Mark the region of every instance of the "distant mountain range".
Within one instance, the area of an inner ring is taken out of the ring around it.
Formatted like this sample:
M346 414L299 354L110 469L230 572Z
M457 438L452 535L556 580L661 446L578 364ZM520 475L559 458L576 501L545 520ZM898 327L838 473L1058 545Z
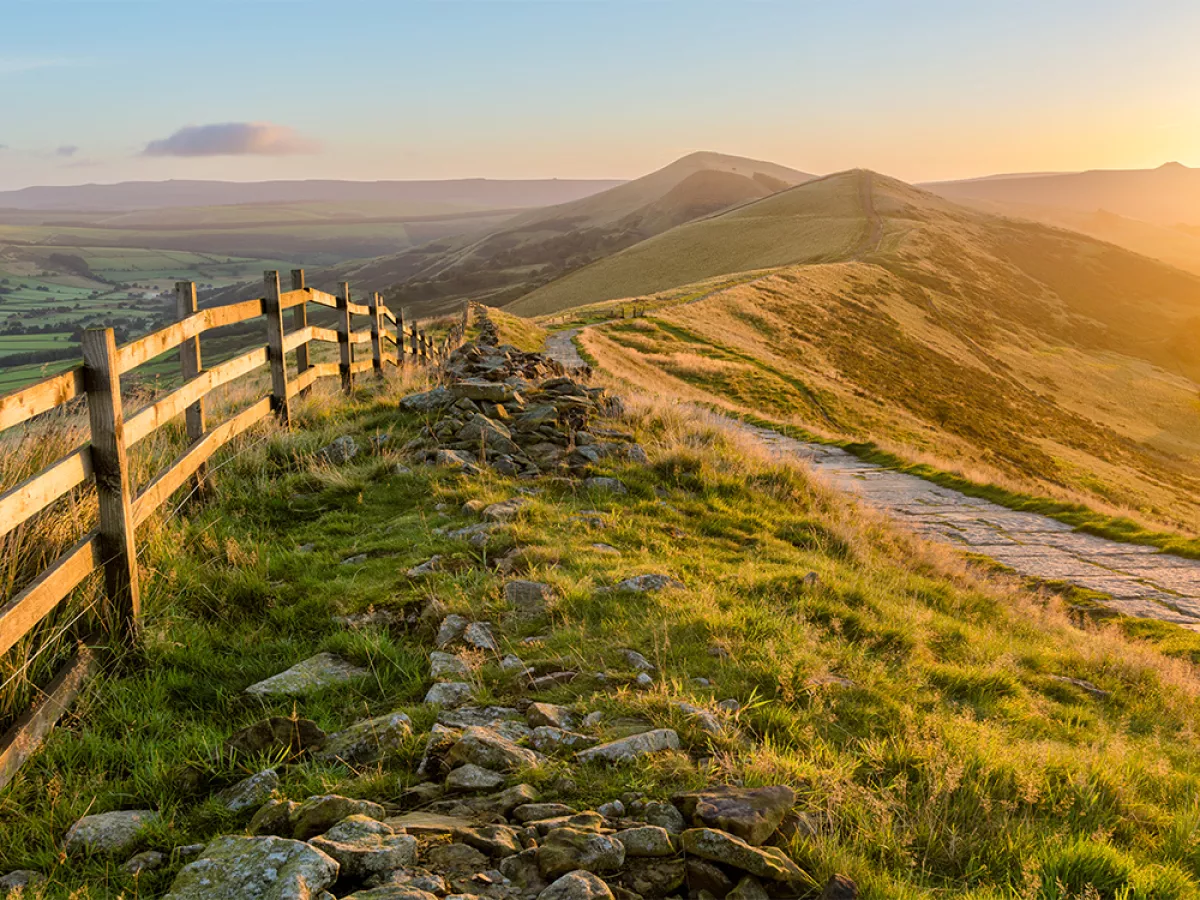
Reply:
M287 181L245 182L181 180L69 186L41 186L0 193L0 209L79 211L120 211L176 207L308 202L345 203L349 202L438 203L470 209L542 207L576 200L624 184L619 180L576 180L568 179L500 180L477 178L448 180L392 181L291 180Z
M1150 170L1096 170L1074 173L1016 174L956 181L928 183L919 186L950 199L1058 208L1091 213L1099 210L1163 226L1200 225L1200 170L1172 162Z

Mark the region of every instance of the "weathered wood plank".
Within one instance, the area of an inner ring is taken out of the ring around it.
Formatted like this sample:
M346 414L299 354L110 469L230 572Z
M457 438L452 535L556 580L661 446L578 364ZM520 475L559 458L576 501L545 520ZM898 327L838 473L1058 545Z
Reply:
M371 338L371 332L369 328L354 330L350 333L350 343L356 345L370 342Z
M0 536L7 534L60 497L92 476L93 472L90 445L84 445L45 469L0 495Z
M312 336L311 340L335 343L339 342L339 333L336 329L331 329L314 326L309 326Z
M339 375L339 367L337 363L324 363L312 366L302 375L291 381L288 388L290 396L295 395L308 388L316 381L323 377Z
M397 324L397 315L385 305L381 305L381 312L384 317L393 324Z
M176 347L180 344L211 329L244 321L262 314L262 300L256 299L229 305L210 308L189 316L185 319L122 346L117 351L118 371L123 374Z
M343 391L348 394L352 391L353 383L352 361L353 357L351 340L350 297L350 288L348 283L344 282L340 286L341 292L337 299L338 319L337 323L339 350L339 364Z
M270 414L272 410L271 397L259 401L237 415L211 430L182 454L168 469L158 475L133 502L133 517L135 525L140 525L177 489L183 485L194 471L222 446Z
M306 326L300 329L289 332L283 336L283 351L286 353L296 349L298 353L302 348L307 359L307 343L312 340L312 336L313 326ZM298 371L304 371L298 367Z
M308 328L307 305L308 293L305 289L305 275L303 269L293 269L291 273L292 293L303 293L302 301L295 305L293 312L293 319L292 323L294 332L307 332ZM298 374L302 374L310 368L310 356L308 344L309 337L304 342L294 345ZM285 349L288 342L285 338Z
M18 594L0 608L0 654L5 653L51 611L88 575L97 569L101 561L99 553L99 537L97 531L92 531L73 546Z
M348 311L354 315L369 315L369 307L364 305L349 303L348 306Z
M335 309L337 308L337 297L328 293L314 289L309 288L309 302Z
M180 343L180 361L182 380L185 385L199 376L202 370L202 362L200 340L197 335ZM196 440L206 431L204 394L199 394L185 410L186 420L185 427L189 442ZM197 300L195 284L191 282L176 282L177 316L181 321L197 313ZM195 473L196 488L201 488L206 473L203 467Z
M124 423L117 354L113 329L86 329L82 338L91 437L93 470L97 489L100 549L104 563L106 592L128 640L136 642L140 613L140 595L134 527L131 505L131 490L124 434Z
M81 645L72 660L65 665L45 689L45 698L32 710L20 717L0 741L0 789L4 788L39 748L54 726L71 705L97 669L96 659L91 650Z
M193 402L220 386L257 369L268 362L268 353L266 347L259 347L209 370L193 380L129 417L125 423L125 440L128 448L165 424L189 406ZM198 440L203 434L193 436L189 431L189 441Z
M351 364L351 373L356 374L370 370L373 366L373 360L369 358L364 358L364 359L356 361Z
M59 406L84 393L83 367L79 366L55 376L51 376L30 386L4 396L0 398L0 431L22 423L35 416Z
M268 362L270 367L272 383L271 400L272 407L284 428L289 428L291 424L290 408L287 387L288 383L286 357L283 344L284 334L283 329L279 275L277 271L265 271L264 276L264 285L266 292L263 305L266 323Z

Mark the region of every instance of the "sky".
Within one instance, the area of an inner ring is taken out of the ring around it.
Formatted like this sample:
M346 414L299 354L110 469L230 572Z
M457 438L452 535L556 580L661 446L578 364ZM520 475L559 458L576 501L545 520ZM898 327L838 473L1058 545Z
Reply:
M1169 160L1200 167L1200 52L1200 3L1169 0L1004 0L853 0L750 2L691 0L478 0L330 0L326 2L179 0L0 0L0 191L32 185L193 178L229 179L633 178L701 149L765 159L816 174L863 166L913 182L1006 172L1154 167Z

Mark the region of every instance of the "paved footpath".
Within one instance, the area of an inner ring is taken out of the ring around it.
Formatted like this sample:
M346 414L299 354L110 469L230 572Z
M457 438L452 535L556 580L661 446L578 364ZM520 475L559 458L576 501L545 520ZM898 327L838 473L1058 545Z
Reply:
M802 458L833 487L854 492L868 505L882 511L926 538L992 559L1025 576L1070 583L1109 595L1108 605L1127 615L1165 620L1200 631L1200 561L1170 555L1150 547L1114 541L1077 532L1068 525L1039 514L1015 511L855 457L841 448L799 441L769 429L751 426L723 416L730 426L753 435L778 454ZM578 330L557 332L547 340L546 353L569 367L584 365L572 341Z

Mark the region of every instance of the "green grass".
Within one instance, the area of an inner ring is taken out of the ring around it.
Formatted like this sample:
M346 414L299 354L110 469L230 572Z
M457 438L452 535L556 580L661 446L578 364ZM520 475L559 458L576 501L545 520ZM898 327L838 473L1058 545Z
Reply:
M1192 736L1200 679L1141 639L1067 615L1057 603L967 571L951 558L889 530L808 481L800 467L774 462L669 408L636 405L627 422L652 455L650 467L613 463L604 470L627 483L628 496L590 495L571 480L518 482L488 474L473 479L424 466L395 475L396 452L422 423L366 388L346 407L312 406L300 416L305 430L248 439L243 452L222 462L213 499L147 529L146 641L91 688L66 725L0 798L0 871L27 865L52 875L56 897L156 896L171 881L173 867L135 881L109 862L61 857L61 835L82 812L147 806L163 810L167 822L143 843L163 850L240 828L247 818L224 815L206 797L269 760L234 768L209 754L230 732L268 713L299 713L332 730L372 714L403 708L423 733L432 721L419 702L426 687L428 632L341 626L333 616L373 608L409 610L436 596L451 610L497 622L502 644L533 664L609 672L606 684L585 675L544 698L678 729L692 755L668 754L649 765L608 769L554 761L526 775L549 798L590 805L634 789L664 798L677 789L729 778L793 784L811 833L788 848L819 885L834 870L855 877L868 900L955 897L988 900L1077 896L1090 884L1104 897L1179 898L1196 896L1200 859L1192 836L1200 821L1200 753ZM307 763L284 769L283 792L294 799L329 790L393 803L411 779L422 741L416 737L383 765L354 775ZM294 702L249 698L243 687L324 649L372 669L369 680ZM508 621L491 559L521 547L517 575L552 582L558 594L550 629ZM433 531L474 521L459 510L467 500L512 497L518 487L533 487L530 506L482 552ZM336 470L313 459L319 446L343 433L391 435L383 451ZM706 707L729 696L745 704L724 735L709 736L670 704L681 699ZM629 574L651 571L673 574L688 588L649 596L599 592ZM481 701L512 703L522 692L491 658L474 659ZM636 647L658 666L656 685L640 690L617 650ZM448 565L429 582L412 582L403 572L437 552ZM1085 678L1110 693L1097 699L1053 677ZM851 680L849 687L818 686L826 673ZM603 528L572 517L600 509ZM592 550L598 540L620 549L619 558Z

